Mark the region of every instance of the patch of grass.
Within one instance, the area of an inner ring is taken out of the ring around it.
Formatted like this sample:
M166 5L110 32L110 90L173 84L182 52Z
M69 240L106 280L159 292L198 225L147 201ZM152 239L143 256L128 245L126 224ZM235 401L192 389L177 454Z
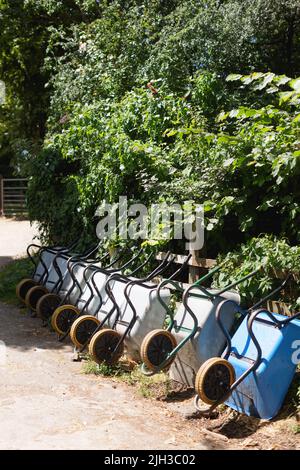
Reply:
M296 424L292 426L292 432L295 434L300 434L300 424Z
M171 382L164 372L149 377L144 375L141 371L139 365L133 365L127 362L121 362L115 366L109 366L105 364L98 365L90 359L89 357L83 366L83 373L115 378L131 386L135 387L140 395L146 398L157 398L163 396L168 396L171 390Z
M145 376L141 371L139 366L137 365L132 371L130 375L124 376L120 378L130 385L137 387L138 393L144 397L149 398L157 398L163 396L167 396L170 392L170 381L167 375L163 372L156 374L152 376Z
M92 359L88 357L86 362L83 364L83 368L82 369L84 374L91 374L99 376L112 377L119 377L124 374L126 374L126 371L122 369L120 365L112 366L107 365L103 363L103 364L98 365L100 364L95 363Z
M0 269L0 301L12 304L19 305L19 301L16 296L15 290L17 285L19 281L26 277L31 277L33 269L33 265L27 257L25 257L11 262L5 266Z

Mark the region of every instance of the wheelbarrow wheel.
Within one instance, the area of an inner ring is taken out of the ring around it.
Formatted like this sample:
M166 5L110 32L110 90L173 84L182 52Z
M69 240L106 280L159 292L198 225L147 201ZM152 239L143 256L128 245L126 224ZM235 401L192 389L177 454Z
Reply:
M83 315L76 319L72 325L70 332L70 336L72 341L76 347L81 348L90 340L94 333L94 332L100 323L96 317L89 315Z
M40 286L38 285L33 287L27 292L25 299L25 303L27 307L33 311L36 311L37 304L40 298L49 292L48 291L44 286Z
M37 285L37 282L32 279L28 278L22 280L17 284L16 289L16 295L19 299L21 302L25 303L25 299L26 295L31 288Z
M121 338L121 336L116 330L108 329L103 329L95 334L92 338L89 345L89 352L93 359L96 363L100 364L104 362L109 365L113 365L116 364L123 354L124 350L124 346L123 342L118 345Z
M41 318L46 321L51 317L56 309L59 305L61 301L60 297L56 294L53 294L49 293L44 295L38 300L36 307L37 316Z
M196 376L195 383L195 390L201 400L207 404L212 405L221 399L229 390L235 379L235 371L231 363L225 359L219 358L211 358L202 364Z
M62 305L55 310L51 318L51 325L54 331L55 331L60 335L64 335L70 332L71 327L74 322L80 314L80 310L76 307L72 305Z
M146 367L151 371L154 371L158 369L164 370L168 369L175 358L175 355L169 358L169 359L161 369L160 369L160 365L167 359L168 354L172 352L177 345L177 342L173 334L167 330L158 329L150 332L146 335L142 343L141 348L141 358Z

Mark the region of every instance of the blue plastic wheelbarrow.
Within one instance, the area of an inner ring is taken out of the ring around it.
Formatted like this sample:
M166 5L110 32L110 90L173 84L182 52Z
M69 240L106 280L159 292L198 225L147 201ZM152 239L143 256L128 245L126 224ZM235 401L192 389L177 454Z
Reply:
M199 405L199 399L212 406L203 413L210 414L219 404L223 403L240 412L250 416L269 420L276 416L280 410L300 360L300 312L290 317L272 313L265 309L251 309L231 339L221 318L226 304L231 301L226 300L219 304L216 314L216 319L226 338L227 346L221 358L211 358L200 367L196 377L195 387L197 394L195 402L196 408L202 413L202 409Z

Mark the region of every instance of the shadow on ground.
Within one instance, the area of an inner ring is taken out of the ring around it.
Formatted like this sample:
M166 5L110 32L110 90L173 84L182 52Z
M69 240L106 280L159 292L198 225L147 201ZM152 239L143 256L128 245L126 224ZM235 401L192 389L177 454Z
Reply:
M217 428L215 426L214 430L230 439L236 438L238 439L245 438L251 436L256 433L257 430L261 427L261 423L259 419L254 418L242 415L236 415L230 418L224 423Z
M0 304L0 339L9 347L20 350L28 350L36 348L41 349L53 349L55 350L68 348L70 350L71 341L67 340L63 342L59 342L55 333L50 331L48 327L43 327L40 318L32 318L27 310L23 308L19 309L13 306L1 303Z

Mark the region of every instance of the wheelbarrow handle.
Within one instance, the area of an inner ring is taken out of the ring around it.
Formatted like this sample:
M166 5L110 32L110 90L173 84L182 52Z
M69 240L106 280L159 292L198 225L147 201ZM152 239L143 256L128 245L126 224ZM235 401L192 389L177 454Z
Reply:
M194 283L193 284L194 287L196 287L201 284L205 281L210 278L216 273L220 271L223 266L228 262L226 261L224 261L224 262L215 267L206 274L204 275L200 278Z
M76 253L72 255L68 256L68 254L65 255L64 258L67 259L67 263L68 269L69 270L71 266L71 263L77 262L84 261L88 260L90 257L91 256L96 253L101 244L101 242L100 242L92 247L91 247L84 252L80 254L81 253ZM62 256L59 253L58 257Z
M134 263L135 260L138 259L143 251L143 248L141 248L138 252L138 253L134 255L131 259L120 267L119 268L118 270L123 270L127 268L129 266Z
M174 313L164 301L161 297L160 293L162 289L168 285L170 285L176 289L176 291L183 293L185 292L185 295L187 295L180 283L175 281L172 277L161 282L158 287L157 291L158 299L161 304L165 310L168 314L171 320L170 329L172 329L174 322ZM203 276L188 288L188 292L194 287L200 288L200 283L204 282L205 280L209 278L215 273L220 270L225 263L225 262L211 270L209 273ZM187 265L192 255L191 254L185 259L184 265ZM175 274L177 275L183 268L182 266ZM210 293L205 290L205 295L210 296ZM190 310L188 307L188 311Z
M100 308L102 304L102 297L98 289L94 279L96 273L102 272L104 274L115 273L128 266L140 255L143 250L141 248L138 253L126 263L122 266L117 269L109 270L109 268L113 266L124 254L124 250L122 250L122 253L107 266L101 268L92 264L85 268L83 276L88 288L90 292L90 296L86 303L84 310L92 299L93 295L93 291L90 285L90 281L91 282L100 300ZM95 270L90 279L87 278L87 272L90 270Z
M87 259L95 253L96 253L99 248L101 245L101 241L95 245L87 249L81 256L79 255L81 259Z
M145 283L152 280L155 275L161 274L168 269L172 262L177 258L173 255L167 263L161 263L156 270L153 271L146 279L136 280L131 280L126 286L124 291L124 295L128 305L131 309L132 313L132 317L123 334L121 338L125 338L128 333L136 322L138 316L135 305L133 303L130 297L129 290L132 286L142 286L148 289L154 290L153 289L157 290L157 287L154 288L153 285L148 285ZM115 322L114 328L120 315L120 311L116 303L112 291L110 293L114 302L118 312Z
M83 277L87 286L90 290L92 295L93 293L89 285L89 279L87 278L87 274L89 270L94 271L93 276L98 272L102 272L106 274L110 272L107 270L123 256L124 252L123 250L122 253L107 266L103 267L96 266L94 263L103 261L105 259L109 256L109 253L105 253L104 255L93 260L84 262L84 264L82 260L75 260L72 265L69 266L69 271L74 283L75 288L75 283L81 292L81 288L78 283L74 271L75 268L80 266L85 268L83 272ZM88 264L86 267L86 262ZM97 292L98 294L98 289Z
M121 258L119 257L118 257L112 261L108 265L101 267L94 264L96 262L102 261L111 255L108 254L110 253L106 253L105 255L99 258L89 261L84 271L84 278L87 283L87 279L86 277L89 270L94 271L94 275L97 271L100 272L107 273L107 271ZM75 263L81 262L75 260Z
M131 272L130 274L131 276L136 274L138 272L145 266L147 265L150 260L153 256L153 252L152 252L141 265L140 265L132 271Z
M109 253L105 253L104 255L100 256L93 260L88 261L76 260L75 260L73 264L69 266L69 272L71 276L73 283L71 291L69 291L69 295L71 293L73 289L77 286L80 292L79 297L79 299L83 292L81 287L77 280L75 272L76 267L83 267L84 269L83 273L83 277L87 287L91 292L92 295L93 293L89 285L89 280L87 277L87 271L99 268L92 263L99 262L101 262L109 256Z
M170 255L168 253L165 259L160 263L158 267L151 272L147 277L140 279L131 279L126 276L122 275L112 275L107 281L105 285L105 290L107 294L113 303L114 305L107 317L108 319L116 309L117 313L115 324L120 315L120 310L119 306L116 301L113 293L110 286L111 281L116 280L116 279L126 284L125 288L124 293L125 298L133 313L132 318L125 330L124 337L131 328L135 321L137 317L137 313L135 307L131 301L129 294L129 290L132 286L137 285L141 285L148 288L153 288L153 286L148 286L143 284L152 280L156 275L160 274L166 270L173 261L174 261L175 257L168 260Z
M159 266L154 269L146 278L140 280L146 280L150 277L152 278L168 263L168 259L170 255L170 252L168 252L166 257L164 259L159 265ZM115 273L110 276L110 277L108 281L107 280L108 283L115 279L125 282L130 282L131 280L128 275L127 275L120 273ZM148 261L152 255L152 253L146 260L146 261L139 266L132 272L129 274L131 275L135 273L143 267Z
M242 309L238 303L231 299L224 299L217 305L215 313L215 317L217 325L218 325L222 332L226 340L226 347L222 355L222 357L223 357L227 359L229 356L231 349L231 336L229 332L222 322L221 320L221 316L225 305L232 304L234 309L236 309L236 313L241 313L244 317L245 313Z
M186 258L185 260L179 268L170 276L169 280L172 280L176 278L185 268L189 263L190 258L191 260L192 254L189 254Z
M43 267L44 271L40 277L39 281L41 284L45 284L48 278L52 263L54 266L55 259L59 254L63 253L65 249L62 249L62 250L58 252L48 248L42 248L39 252L39 262ZM43 259L43 258L42 254L46 252L49 253L54 254L54 257L52 262L49 267L46 264ZM55 270L55 265L54 268Z

